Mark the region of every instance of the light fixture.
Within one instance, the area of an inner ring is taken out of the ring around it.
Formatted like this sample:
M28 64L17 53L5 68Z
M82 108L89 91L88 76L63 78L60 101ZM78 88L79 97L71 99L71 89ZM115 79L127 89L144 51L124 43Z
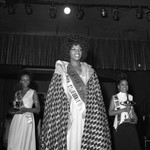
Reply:
M54 7L54 3L52 3L50 9L49 8L50 13L49 14L50 18L56 18L57 12L57 10L55 6Z
M85 14L83 9L79 6L77 10L76 17L81 20L82 20Z
M69 6L66 6L64 9L64 13L68 15L71 13L71 10Z
M101 11L101 16L103 17L107 17L108 13L109 12L105 9L107 8L102 8Z
M31 4L27 4L29 3L25 4L25 10L28 16L29 15L33 13L33 10Z
M120 17L120 13L118 9L119 8L115 8L113 11L113 18L115 21L119 21Z
M140 7L136 9L136 18L138 19L142 19L143 17L143 12L142 7L141 9Z
M14 5L15 4L11 4L9 5L8 6L8 13L11 14L15 14L16 13L16 9Z
M150 21L150 8L146 10L146 15L147 21Z

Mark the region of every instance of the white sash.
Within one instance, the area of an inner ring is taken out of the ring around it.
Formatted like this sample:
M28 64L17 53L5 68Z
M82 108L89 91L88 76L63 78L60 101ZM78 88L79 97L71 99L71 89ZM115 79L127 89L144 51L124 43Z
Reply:
M82 107L81 107L84 102L82 100L76 89L73 84L73 83L68 74L65 67L66 66L64 62L62 61L58 61L56 65L57 65L58 69L60 65L61 66L61 70L62 68L64 74L65 74L67 85L68 90L71 96L75 101L77 105L77 106L81 106L79 108L81 111Z
M73 83L70 78L68 74L66 74L67 87L68 87L69 92L71 95L73 99L74 99L78 106L81 106L83 102L81 98L73 84Z

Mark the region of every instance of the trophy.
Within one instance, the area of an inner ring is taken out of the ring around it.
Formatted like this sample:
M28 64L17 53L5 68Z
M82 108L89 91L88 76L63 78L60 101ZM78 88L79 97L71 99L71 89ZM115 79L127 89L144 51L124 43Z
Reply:
M15 109L20 109L21 108L23 104L22 100L18 100L17 98L13 101L13 105Z
M15 95L15 100L13 102L14 109L20 109L23 105L22 96L21 95L21 91L18 91Z
M131 108L131 109L128 115L129 115L129 118L125 118L124 121L124 122L128 122L132 124L135 124L136 123L136 119L134 118L133 109L133 105L137 104L136 103L132 101L130 101L127 99L128 100L121 104L125 106L130 106ZM126 117L126 116L125 115L125 117Z

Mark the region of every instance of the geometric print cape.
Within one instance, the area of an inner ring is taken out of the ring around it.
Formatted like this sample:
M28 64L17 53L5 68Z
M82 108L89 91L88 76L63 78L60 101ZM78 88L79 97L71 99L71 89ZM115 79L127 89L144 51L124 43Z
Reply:
M63 88L61 80L62 79L61 75L54 73L49 86L45 105L44 116L42 124L41 135L40 139L41 145L41 150L67 150L67 132L69 112L69 103L66 95ZM95 72L94 72L92 76L90 78L86 86L87 91L86 94L86 114L85 119L84 128L81 145L81 150L111 150L111 140L109 126L107 117L104 103L100 86L99 81Z

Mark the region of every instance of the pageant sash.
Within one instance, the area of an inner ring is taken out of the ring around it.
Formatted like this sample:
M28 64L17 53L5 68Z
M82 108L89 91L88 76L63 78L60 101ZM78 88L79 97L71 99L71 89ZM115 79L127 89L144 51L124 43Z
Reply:
M66 66L65 62L61 61L58 61L57 63L58 69L59 67L60 66L65 74L67 85L68 90L71 95L76 102L78 106L81 106L84 101L85 103L85 85L82 80L78 74L72 66L73 65L69 64L67 65L67 69L64 67Z
M70 63L67 67L67 77L66 75L67 80L68 88L73 97L76 101L76 102L80 100L79 99L85 103L85 91L86 87L84 83L77 72L76 71Z
M78 106L81 106L82 104L82 100L79 95L72 82L71 79L70 79L68 74L66 74L67 87L68 87L69 92L73 98L76 102Z

